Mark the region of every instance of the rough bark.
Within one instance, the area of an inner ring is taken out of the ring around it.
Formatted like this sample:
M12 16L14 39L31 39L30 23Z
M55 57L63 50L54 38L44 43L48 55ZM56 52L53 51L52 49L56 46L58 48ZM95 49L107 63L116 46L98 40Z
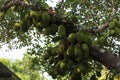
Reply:
M112 70L110 69L114 69L118 72L120 72L120 58L119 58L115 55L109 52L108 52L104 49L100 48L96 46L92 46L90 50L90 56L94 58L96 60L101 63L109 69Z

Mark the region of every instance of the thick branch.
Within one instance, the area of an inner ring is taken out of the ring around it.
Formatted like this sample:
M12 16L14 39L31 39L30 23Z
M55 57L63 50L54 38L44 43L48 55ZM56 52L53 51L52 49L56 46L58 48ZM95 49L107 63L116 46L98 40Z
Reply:
M96 46L92 46L91 48L90 55L92 57L96 60L101 63L109 69L112 70L110 69L114 69L118 72L120 72L120 58L119 58L113 54L112 54L108 52L104 49L100 48Z

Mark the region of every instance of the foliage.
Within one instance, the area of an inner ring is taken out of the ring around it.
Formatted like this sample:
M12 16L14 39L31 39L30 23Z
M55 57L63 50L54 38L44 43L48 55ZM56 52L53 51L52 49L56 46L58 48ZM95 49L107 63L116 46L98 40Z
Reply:
M119 11L117 11L120 5L120 1L119 0L113 1L115 0L85 0L87 1L81 0L73 0L75 1L69 0L62 0L62 2L58 2L54 8L49 7L45 2L45 0L32 0L34 1L25 0L25 4L21 6L21 4L15 4L11 6L7 4L8 3L4 4L5 10L3 10L4 8L1 8L0 21L1 19L0 25L1 23L0 33L1 31L0 41L3 42L8 43L12 40L16 43L12 44L17 48L27 46L29 46L28 53L34 56L33 61L32 68L39 69L44 66L44 70L48 72L52 77L53 78L59 78L64 76L69 77L69 80L79 80L81 79L86 80L86 78L91 80L96 79L101 76L101 70L103 69L103 65L95 60L94 58L90 56L90 50L93 45L97 45L98 47L106 49L112 53L119 55L119 48L120 44L117 44L116 41L120 41L120 21ZM44 46L40 46L40 42L44 41ZM44 39L43 40L40 38L44 37ZM9 8L6 6L10 6ZM110 78L112 77L108 77L108 79ZM11 1L7 2L10 3ZM24 4L24 1L20 1L23 2Z
M17 60L17 59L14 61L10 61L9 59L1 58L0 61L1 62L5 65L17 75L23 80L29 80L27 79L32 80L34 79L35 80L41 80L39 79L48 80L46 79L45 79L42 73L44 73L39 70L36 70L30 67L32 66L31 62L32 63L31 59L33 58L27 54L23 56L25 57L21 60Z

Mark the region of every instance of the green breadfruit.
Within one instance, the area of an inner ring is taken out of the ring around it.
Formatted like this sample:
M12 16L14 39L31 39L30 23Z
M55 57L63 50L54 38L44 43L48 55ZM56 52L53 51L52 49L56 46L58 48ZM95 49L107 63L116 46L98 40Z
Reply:
M74 47L74 56L79 58L80 60L81 58L83 53L81 48L80 45L81 44L76 44Z
M83 73L87 70L86 69L85 65L81 63L81 64L78 65L77 68L76 68L78 73L84 72Z
M4 12L0 12L0 20L1 22L4 18Z
M115 27L115 23L114 22L110 22L109 27L111 29L113 29Z
M69 60L67 64L67 69L70 70L71 70L74 64L73 61Z
M84 43L85 43L89 46L93 45L92 44L91 34L90 36L90 34L84 33Z
M21 26L21 24L17 22L16 22L13 27L14 30L16 31L20 30Z
M77 42L78 42L82 43L84 40L84 34L82 32L78 31L76 34L76 36Z
M60 68L62 69L66 67L66 63L64 61L60 61Z
M53 79L57 78L57 74L55 70L52 68L51 69L50 68L48 72L52 77Z
M118 27L119 25L119 23L117 19L113 19L113 21L115 25L115 27Z
M30 26L28 26L28 23L26 19L25 18L22 22L21 20L21 27L23 32L27 32Z
M58 26L56 24L52 24L51 27L52 34L55 35L55 34L58 30Z
M44 35L50 35L51 33L51 31L50 27L46 27L46 29L45 27L43 31Z
M39 14L35 11L31 11L30 13L30 17L34 18Z
M74 47L73 46L69 46L66 53L69 57L72 57L74 54Z
M63 25L59 25L61 26L58 26L58 36L63 37L66 35L66 30L64 26Z
M68 41L72 43L75 42L76 36L76 34L75 33L71 33L71 35L70 33L67 39Z
M82 48L84 55L83 53L84 57L88 57L89 55L89 46L86 44L82 44Z
M54 61L54 58L55 57L51 56L49 58L49 62L51 65Z
M116 27L115 26L115 30L116 34L120 34L120 28Z
M55 23L57 21L55 16L52 16L51 19L52 21L50 22Z
M113 29L114 30L110 30L110 34L111 36L115 36L116 35L116 31Z
M106 37L103 36L99 38L97 42L99 45L103 46L108 44Z
M46 23L50 23L49 22L51 19L50 15L46 12L45 11L42 15L42 21Z

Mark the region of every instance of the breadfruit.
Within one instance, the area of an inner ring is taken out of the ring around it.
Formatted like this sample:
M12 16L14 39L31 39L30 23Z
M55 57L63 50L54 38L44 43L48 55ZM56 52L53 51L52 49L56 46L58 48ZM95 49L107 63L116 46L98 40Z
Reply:
M46 27L46 29L45 27L43 31L44 35L50 35L51 33L51 31L50 27Z
M25 18L22 22L21 20L21 27L23 32L27 32L30 26L28 26L28 24L26 23L28 23L26 19Z
M61 61L60 63L60 67L61 69L65 68L66 64L64 61Z
M73 61L69 60L67 64L67 68L68 70L72 69L73 65L74 65Z
M83 54L85 58L89 56L89 46L86 44L82 44L82 49L84 54Z
M75 33L71 33L71 35L70 33L67 39L68 41L72 43L75 42L76 36L76 34Z
M49 23L51 18L49 14L46 12L45 11L42 15L42 21L46 23Z
M120 28L116 27L115 28L116 35L117 33L119 36L120 32Z
M115 23L114 22L110 22L109 27L111 29L113 29L115 27Z
M51 27L52 35L55 35L58 30L58 26L56 24L52 24Z
M4 13L2 12L0 12L0 20L1 22L4 18Z
M82 32L78 31L76 34L76 36L77 42L78 42L82 43L84 40L84 34Z
M87 71L86 70L85 65L84 67L84 63L83 65L82 63L78 65L77 68L76 68L78 73L83 72Z
M13 27L14 30L16 31L20 30L21 26L21 24L17 22L16 22Z
M69 57L72 57L74 54L74 47L73 46L69 46L66 53Z
M65 37L66 33L66 30L64 26L62 25L61 24L58 28L58 36L63 37Z
M35 11L31 11L30 13L30 17L34 18L39 14Z
M87 33L84 33L84 43L85 43L89 46L93 45L92 44L92 42L91 35Z
M97 42L99 45L104 46L108 44L106 37L103 36L99 38Z
M52 56L50 56L49 61L49 62L51 65L54 61L54 57Z
M79 44L76 44L74 47L74 53L75 57L81 58L83 53L81 48Z
M110 30L110 34L111 36L115 36L116 35L116 31L113 29L114 30Z

